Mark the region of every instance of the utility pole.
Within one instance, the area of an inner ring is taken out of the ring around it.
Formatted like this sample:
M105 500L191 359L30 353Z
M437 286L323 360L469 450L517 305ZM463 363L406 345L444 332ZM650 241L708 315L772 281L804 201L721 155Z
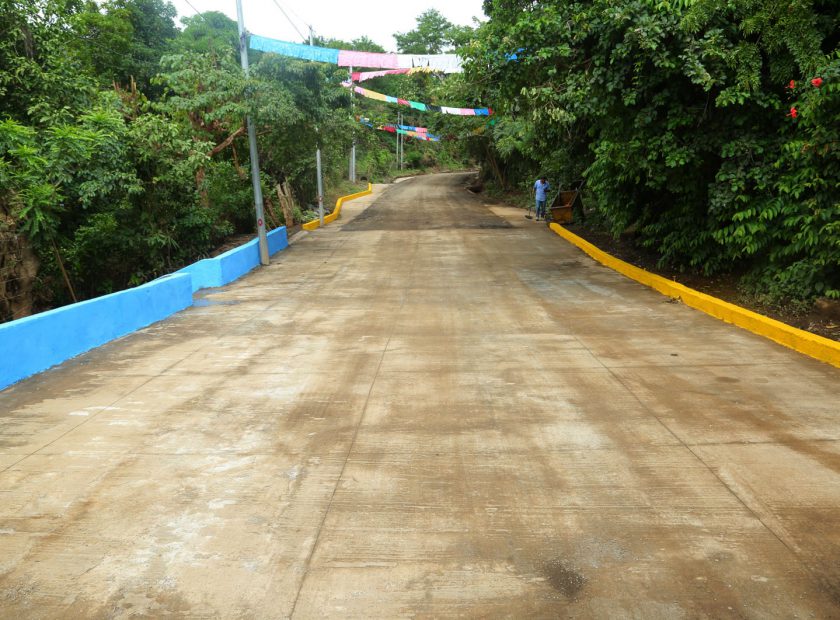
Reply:
M322 168L321 163L320 137L318 136L316 151L316 167L317 181L318 201L319 223L322 228L325 224L324 219L323 194ZM309 45L313 47L314 29L310 24L309 29ZM319 130L318 126L316 124L316 134L318 134Z
M255 128L251 116L247 114L246 121L249 144L252 182L253 188L259 248L260 264L269 266L270 262L264 218L263 198L261 188L260 171ZM247 79L249 73L248 49L241 0L236 0L238 27L240 43L241 66Z
M352 86L353 66L349 67L351 86L350 92L351 96L351 114L354 125L354 129L352 133L352 137L349 168L349 180L355 184L356 178L356 152L355 129L354 92Z
M350 161L350 172L349 177L351 182L356 183L356 145L355 136L353 136L351 148Z
M402 124L402 112L398 110L397 125L396 129L397 141L397 170L402 170L403 153L404 145L404 141L403 134L400 133L400 127Z
M356 100L353 95L353 89L351 85L350 90L350 116L352 116L353 124L353 134L352 141L350 145L350 174L348 175L351 183L356 183ZM350 84L353 84L353 67L350 67Z
M322 168L321 165L321 152L319 147L316 151L317 186L318 196L318 207L320 226L324 226L324 217L323 194Z
M399 168L401 172L403 169L404 154L405 142L405 134L399 133L400 142L399 159ZM398 131L403 122L403 116L401 111L399 114Z

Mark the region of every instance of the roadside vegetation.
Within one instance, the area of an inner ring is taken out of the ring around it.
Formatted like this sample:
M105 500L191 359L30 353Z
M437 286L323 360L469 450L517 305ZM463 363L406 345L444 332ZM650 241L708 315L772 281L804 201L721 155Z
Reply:
M99 3L76 0L0 0L0 322L143 283L208 255L230 238L255 231L245 116L250 113L257 127L266 221L271 227L287 224L275 189L285 184L295 198L294 223L313 217L317 202L315 151L321 145L327 197L392 177L395 172L395 136L360 126L356 114L395 123L396 113L380 104L352 98L340 84L348 77L346 69L251 51L251 77L246 80L240 67L237 24L222 14L210 12L187 18L176 28L174 7L163 0L109 0ZM434 11L419 17L417 30L401 34L402 42L417 54L452 48L455 35L463 38L469 29L455 28ZM458 141L435 144L407 141L404 159L407 169L463 168L465 155ZM431 76L412 76L375 83L376 88L422 100L434 100L443 82ZM315 39L317 45L369 51L385 51L365 37L352 41ZM349 151L354 137L357 143L357 186L347 185ZM428 119L405 114L406 124L427 124ZM434 128L455 131L456 122Z
M546 174L557 184L569 186L585 179L589 226L632 237L639 246L654 253L661 267L696 274L737 274L741 291L771 304L810 308L816 298L831 303L840 297L840 10L833 0L774 1L648 0L573 2L563 1L485 0L484 7L489 20L478 29L464 53L469 59L464 80L478 99L490 102L496 113L474 153L482 158L485 179L503 192L526 192L539 174Z
M233 236L254 232L245 115L256 119L267 221L272 227L310 218L317 203L314 152L321 145L328 195L344 190L351 142L356 139L358 187L411 171L458 169L479 161L487 191L525 196L537 175L547 174L555 186L585 183L586 227L629 240L665 270L713 278L736 278L740 293L768 306L807 311L815 304L840 304L840 9L834 0L735 0L595 0L591 2L485 0L486 21L475 28L453 26L434 9L418 16L416 29L395 35L400 52L425 54L456 50L466 59L466 73L444 77L426 74L380 77L365 86L402 98L458 106L492 107L495 115L483 118L425 114L403 108L403 124L425 126L445 139L437 144L406 139L403 171L396 168L394 135L361 126L359 116L377 125L397 122L397 108L349 95L346 69L252 52L250 79L239 68L237 24L218 12L195 15L176 27L174 8L164 0L0 0L0 315L2 321L142 283L206 256ZM385 51L365 37L352 41L315 39L318 45L369 51ZM275 188L286 187L295 198L294 221L287 223Z

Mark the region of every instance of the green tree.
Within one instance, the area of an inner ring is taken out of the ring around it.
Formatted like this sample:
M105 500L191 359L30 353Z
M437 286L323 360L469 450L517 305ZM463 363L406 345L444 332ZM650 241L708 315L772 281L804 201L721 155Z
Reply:
M0 117L7 117L29 124L46 125L52 122L67 120L74 111L89 105L94 98L94 81L87 75L85 63L75 52L74 34L70 21L78 7L74 2L59 0L20 0L16 2L0 2Z
M828 188L812 181L833 172L829 132L810 123L815 117L832 120L833 88L803 89L815 72L832 73L825 53L836 51L839 21L836 8L826 2L806 2L790 5L761 0L721 4L711 0L681 1L632 0L618 4L608 0L579 4L554 1L536 3L487 0L485 10L490 17L466 50L468 79L499 113L496 125L488 133L487 162L499 178L525 184L540 171L564 182L584 175L599 215L615 233L632 229L641 243L657 251L665 264L708 271L749 268L760 283L787 273L778 295L807 298L821 292L836 296L839 286L835 244L829 234L837 218ZM819 160L811 154L793 157L798 145L810 154L810 145L823 144ZM784 115L804 93L799 120ZM792 78L799 85L793 93L785 87ZM801 199L813 195L813 204Z
M222 14L212 13L185 19L183 33L175 30L173 6L163 0L107 0L101 4L79 0L17 0L0 4L0 213L0 320L139 284L201 258L231 233L254 231L253 210L244 122L248 115L256 122L267 211L271 213L275 184L287 181L304 204L315 198L315 147L321 147L328 180L342 179L354 130L366 174L386 172L392 157L391 136L361 130L351 115L351 96L340 84L347 78L347 69L254 53L250 79L244 76L239 65L237 25ZM426 101L442 96L437 80L420 75L393 77L396 90ZM329 40L319 44L368 51L384 51L367 37L348 42ZM409 147L408 157L423 165L433 150ZM361 114L377 105L357 98L354 105ZM451 119L450 132L465 119ZM408 117L410 124L429 119Z
M109 0L100 6L92 1L85 6L86 10L75 15L74 27L78 35L74 46L77 54L84 58L97 76L106 84L113 82L125 85L133 80L142 91L149 92L153 76L158 72L158 64L161 56L169 51L178 33L174 20L177 14L173 5L165 0Z
M266 172L276 181L289 181L305 203L316 198L315 152L317 145L321 145L324 170L343 170L349 150L353 124L350 114L350 94L338 85L347 78L347 69L306 62L266 54L254 68L255 78L284 92L284 109L261 108L255 111L255 117L263 129L265 146L261 150L262 163Z
M407 32L394 34L398 49L401 53L412 54L438 54L453 47L456 41L463 44L465 37L464 27L455 26L436 9L428 9L418 16L416 21L417 25L415 29Z
M313 39L313 45L336 49L344 49L360 51L384 53L385 49L365 35L351 41L347 41L339 39L326 37L321 37L316 35Z
M195 16L181 18L184 28L175 41L175 46L178 50L202 53L218 53L234 51L236 56L236 62L239 63L239 39L237 23L220 12L208 11Z

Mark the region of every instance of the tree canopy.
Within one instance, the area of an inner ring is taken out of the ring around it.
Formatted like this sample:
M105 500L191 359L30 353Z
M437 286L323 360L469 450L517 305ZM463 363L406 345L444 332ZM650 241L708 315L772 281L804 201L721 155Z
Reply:
M437 54L452 50L465 42L472 31L470 27L455 26L436 9L428 9L419 16L416 21L417 25L415 29L407 32L394 34L400 53L413 54Z
M662 262L685 269L746 272L744 286L776 300L812 298L817 295L840 296L840 203L837 198L840 86L838 82L840 17L835 3L817 0L792 3L759 1L721 3L710 0L597 0L587 3L486 0L487 20L467 49L467 79L498 112L497 124L487 132L486 168L503 185L533 182L531 177L543 170L564 184L583 177L594 212L612 232L634 231L640 243L658 252Z
M404 125L423 125L447 139L437 145L409 142L405 159L414 167L478 158L486 178L506 189L528 187L537 174L547 174L560 185L585 180L589 222L620 234L631 234L666 264L689 271L742 273L744 287L777 302L808 303L817 296L840 297L840 14L833 0L804 0L786 4L768 0L625 0L561 1L485 0L486 21L475 28L455 26L435 9L418 15L415 29L395 35L400 52L424 55L456 50L465 59L465 74L445 77L423 74L377 77L373 89L404 99L495 109L493 118L435 116L404 108ZM229 235L254 231L245 119L250 114L257 126L266 214L271 226L286 223L275 202L277 184L287 183L299 202L298 220L316 195L314 149L320 145L327 174L338 180L345 173L350 143L358 144L361 175L387 175L394 162L394 137L361 128L355 117L369 117L376 125L396 122L397 109L356 97L340 85L349 76L344 68L253 52L249 79L240 71L237 24L219 12L184 18L179 31L172 6L164 0L17 0L0 3L0 306L0 320L149 280L207 254ZM383 52L366 36L350 41L317 39L319 46Z
M257 126L266 217L271 226L300 221L316 199L315 150L319 145L330 185L346 174L350 141L357 141L359 174L369 177L388 174L393 166L393 136L361 130L352 114L388 116L369 102L352 99L341 83L348 78L346 69L252 52L250 79L242 75L237 24L218 11L184 18L178 30L172 5L162 0L109 0L100 4L75 0L20 0L0 3L0 203L0 320L24 316L35 310L114 291L164 274L202 257L232 234L253 232L254 218L245 118L249 114ZM385 51L366 36L350 41L318 39L318 45L375 52ZM287 184L298 203L297 214L279 209L276 185ZM436 84L420 76L388 85L400 89L408 84L421 99ZM411 160L436 161L425 145L410 145L406 152Z

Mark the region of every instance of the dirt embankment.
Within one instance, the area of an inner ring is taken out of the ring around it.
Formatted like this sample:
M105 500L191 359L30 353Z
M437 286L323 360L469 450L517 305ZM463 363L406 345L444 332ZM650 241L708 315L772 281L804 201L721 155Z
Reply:
M0 212L0 322L18 319L32 314L34 305L34 286L39 266L39 261L31 245L25 237L16 231L14 219L4 210Z

